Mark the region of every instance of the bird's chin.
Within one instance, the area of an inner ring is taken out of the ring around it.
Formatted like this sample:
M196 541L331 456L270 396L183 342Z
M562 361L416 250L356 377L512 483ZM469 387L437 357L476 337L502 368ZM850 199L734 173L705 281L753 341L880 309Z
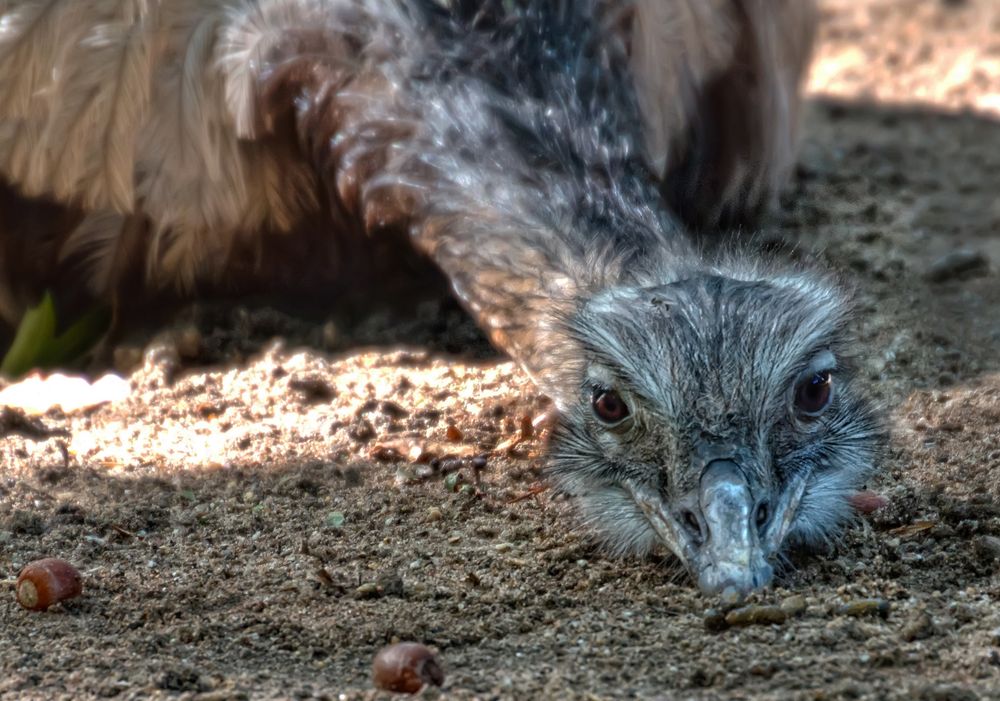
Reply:
M753 510L745 484L722 476L715 483L702 486L702 492L707 495L702 511L708 537L702 540L694 536L677 521L674 508L658 494L633 484L626 487L659 539L681 560L702 592L708 595L722 595L724 599L739 599L753 591L767 587L773 580L774 569L768 560L779 551L790 529L805 486L805 478L790 483L780 498L767 528L759 532L752 517Z

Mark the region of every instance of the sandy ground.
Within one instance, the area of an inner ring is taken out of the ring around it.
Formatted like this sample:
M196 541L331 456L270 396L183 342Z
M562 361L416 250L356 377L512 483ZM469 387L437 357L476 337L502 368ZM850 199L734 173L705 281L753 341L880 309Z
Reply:
M43 436L9 435L0 445L0 578L14 578L24 563L50 554L70 559L85 573L85 596L38 615L19 608L8 580L0 591L0 697L14 699L151 698L369 698L372 656L388 640L419 640L438 649L447 677L443 693L449 698L922 699L937 701L1000 698L1000 287L1000 4L993 0L823 0L824 21L802 154L792 185L768 231L815 249L858 288L858 331L867 353L865 373L893 432L875 489L890 499L829 553L805 558L757 601L805 607L781 625L706 630L704 612L710 605L667 559L611 560L595 549L564 501L543 488L543 435L523 433L523 421L546 406L512 364L497 356L453 303L426 303L404 322L381 313L358 325L306 322L272 309L192 311L175 342L155 342L130 378L130 398L98 409L42 416ZM866 616L842 605L872 597L888 602L888 617Z

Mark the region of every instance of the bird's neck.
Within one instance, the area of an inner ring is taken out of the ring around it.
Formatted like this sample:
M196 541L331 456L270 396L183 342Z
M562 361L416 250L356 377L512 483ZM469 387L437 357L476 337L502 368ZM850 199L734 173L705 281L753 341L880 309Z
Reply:
M690 246L662 207L658 186L640 158L640 121L622 76L606 75L607 85L582 90L576 67L569 73L564 60L535 68L525 81L509 80L503 91L478 74L409 79L402 84L390 67L375 65L367 72L345 75L337 64L313 63L293 76L294 95L279 86L276 96L294 104L293 125L303 151L312 160L328 192L337 235L361 239L380 236L387 229L404 227L414 244L447 275L460 299L492 338L530 370L543 372L551 343L560 343L558 322L593 295L610 286L630 284L656 276L658 267L692 256Z

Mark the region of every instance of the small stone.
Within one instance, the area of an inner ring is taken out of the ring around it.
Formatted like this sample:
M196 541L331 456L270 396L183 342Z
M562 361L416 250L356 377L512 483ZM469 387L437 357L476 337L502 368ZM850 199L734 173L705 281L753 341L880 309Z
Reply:
M328 321L322 325L321 334L321 344L324 350L331 351L336 349L339 343L340 337L340 333L335 322Z
M303 376L290 379L288 385L290 389L298 392L303 400L309 403L316 403L329 401L336 396L336 392L323 378L316 376Z
M377 406L379 412L391 419L398 420L405 418L409 415L409 411L397 403L392 401L380 401Z
M328 514L325 521L327 527L337 530L343 528L346 519L343 513L338 511L333 511Z
M201 352L202 340L202 335L198 328L194 326L186 326L176 332L174 340L178 354L183 358L189 360L198 358Z
M376 436L376 431L372 424L367 419L359 419L352 424L348 429L347 434L354 440L358 442L364 443L369 441Z
M973 538L973 547L975 552L984 562L989 563L1000 560L1000 538L989 535L981 535Z
M157 337L145 348L143 356L143 373L158 382L168 384L172 382L180 366L180 357L175 344L161 337Z
M436 507L430 507L427 512L427 522L437 522L443 520L443 514L440 508Z
M711 632L719 632L728 628L725 612L716 608L711 608L705 611L703 618L704 627Z
M930 616L926 611L918 611L911 615L901 630L900 634L903 640L907 642L924 639L930 637L934 634L934 628L933 621Z
M115 348L113 352L113 366L118 373L124 376L128 376L142 364L143 356L143 352L141 348L135 346L123 345Z
M376 588L379 595L399 597L405 596L405 585L401 576L395 572L392 571L383 573L379 576L376 582Z
M781 602L780 607L789 617L795 617L803 614L806 610L807 604L804 596L796 594L786 598Z
M460 472L453 472L446 475L444 481L445 489L450 492L458 492L458 487L462 481L462 476Z
M866 599L861 599L849 602L838 608L835 612L839 615L857 617L877 616L883 619L887 619L891 609L891 605L887 600L879 598L870 598Z
M379 462L399 462L404 458L397 447L389 445L374 445L369 453L371 458Z
M383 593L382 588L377 585L377 584L370 582L361 585L355 589L354 593L356 598L361 599L372 599L379 598Z
M464 436L463 432L454 425L453 424L449 424L446 429L446 437L448 441L455 442L459 442L463 440Z
M523 440L530 440L534 435L534 425L531 416L525 415L520 418L520 438Z
M922 701L978 701L982 698L975 691L957 684L940 683L926 685L918 691L916 697Z
M980 273L985 272L989 266L989 260L985 254L978 250L967 248L961 248L948 253L934 261L929 267L926 274L927 279L932 282L942 282L957 278L966 274L975 272Z

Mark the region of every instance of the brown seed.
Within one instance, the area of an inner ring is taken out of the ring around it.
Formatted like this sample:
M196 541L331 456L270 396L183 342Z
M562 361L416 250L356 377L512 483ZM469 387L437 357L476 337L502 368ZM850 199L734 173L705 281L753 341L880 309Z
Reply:
M82 579L78 570L66 561L55 558L47 558L30 563L23 568L16 582L16 596L18 603L27 609L41 611L58 602L78 596L82 591Z
M373 665L373 680L376 687L383 690L413 694L417 693L430 684L441 686L444 680L444 674L432 651L421 643L401 642L382 648L375 657Z
M453 424L449 424L446 429L446 437L448 441L455 442L459 442L463 440L464 436L462 431L458 427Z
M783 624L787 620L788 616L785 611L776 606L756 605L750 605L732 610L725 615L725 623L730 626L738 626Z
M884 497L874 492L863 490L855 493L848 498L849 503L854 509L863 514L869 514L888 505L888 500Z
M883 619L887 619L891 610L891 605L889 601L879 598L867 598L852 601L845 604L836 609L836 613L846 616L859 617L879 617Z

